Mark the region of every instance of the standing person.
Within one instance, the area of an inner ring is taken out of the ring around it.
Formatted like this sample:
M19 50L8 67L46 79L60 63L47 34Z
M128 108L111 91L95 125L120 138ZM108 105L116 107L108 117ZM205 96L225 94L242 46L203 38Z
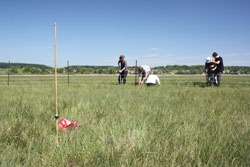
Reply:
M147 65L141 65L139 68L139 85L143 85L145 80L146 80L150 72L150 67Z
M160 81L157 75L156 75L152 73L150 75L149 73L146 83L147 86L156 86L156 85L160 86Z
M205 70L206 76L207 86L211 86L212 84L213 79L212 81L212 74L215 73L211 70L214 68L218 68L214 65L216 64L213 62L211 57L207 57L205 64Z
M124 85L126 84L126 80L128 72L127 61L125 60L125 56L123 55L122 54L119 58L118 64L120 68L119 71L119 75L118 80L119 84L121 84L122 80Z
M212 76L214 85L218 86L219 88L221 85L221 80L222 74L224 70L224 66L222 57L219 56L218 53L214 52L212 55L215 59L215 61L212 61L215 63L215 67L213 68L212 69L213 73ZM217 79L217 84L216 82Z

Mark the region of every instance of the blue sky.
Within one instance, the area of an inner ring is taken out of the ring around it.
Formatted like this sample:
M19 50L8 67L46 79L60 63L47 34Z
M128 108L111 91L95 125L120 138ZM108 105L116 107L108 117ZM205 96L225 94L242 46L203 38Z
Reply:
M118 58L120 54L124 54L130 66L134 65L137 59L139 65L147 64L152 67L166 65L199 65L204 64L206 57L211 56L212 52L216 51L223 57L225 66L234 65L250 66L250 0L49 0L0 0L0 62L5 62L9 61L14 62L33 63L54 66L54 22L57 22L57 39L58 67L66 66L68 60L71 65L117 65Z

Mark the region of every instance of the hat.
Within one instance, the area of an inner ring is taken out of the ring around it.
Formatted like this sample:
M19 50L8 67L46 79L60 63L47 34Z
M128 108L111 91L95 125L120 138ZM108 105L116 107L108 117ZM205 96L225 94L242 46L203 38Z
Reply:
M206 60L207 64L208 63L212 61L212 58L211 57L207 57Z

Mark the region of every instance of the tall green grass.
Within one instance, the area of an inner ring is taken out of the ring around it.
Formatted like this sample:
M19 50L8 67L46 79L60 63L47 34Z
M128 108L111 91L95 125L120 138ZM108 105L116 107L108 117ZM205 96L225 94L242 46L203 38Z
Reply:
M129 76L127 85L117 85L117 77L111 76L92 77L88 76L74 76L70 78L70 85L67 84L67 77L59 77L58 86L58 109L60 118L78 121L82 128L69 132L59 132L59 143L56 142L54 91L53 76L25 77L11 77L10 86L7 86L6 78L0 76L0 89L1 95L0 106L0 121L1 125L0 132L0 166L250 166L250 76L222 76L222 88L212 87L205 87L203 76L160 76L162 85L158 87L142 87L134 86L134 78Z

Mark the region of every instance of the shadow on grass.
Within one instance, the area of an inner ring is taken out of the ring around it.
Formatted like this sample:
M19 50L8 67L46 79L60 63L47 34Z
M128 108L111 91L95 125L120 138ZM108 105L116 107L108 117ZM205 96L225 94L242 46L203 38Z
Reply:
M193 82L193 86L203 87L202 88L208 87L206 83L204 82Z

